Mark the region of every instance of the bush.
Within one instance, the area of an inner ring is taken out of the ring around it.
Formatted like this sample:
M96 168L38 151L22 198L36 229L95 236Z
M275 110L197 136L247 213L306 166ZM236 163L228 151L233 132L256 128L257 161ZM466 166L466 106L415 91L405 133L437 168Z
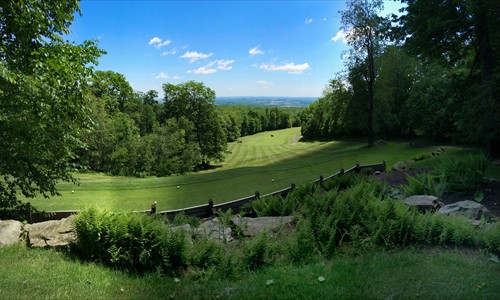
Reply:
M244 265L251 270L255 270L265 265L266 261L267 245L267 236L265 233L261 233L251 241L245 243L243 261L244 259Z
M433 195L439 197L443 195L445 191L447 186L446 182L446 178L442 176L436 175L426 172L421 172L423 173L418 173L414 176L407 176L407 184L401 185L400 188L404 192L406 196L417 195L422 195L426 194Z
M488 225L483 227L481 237L481 246L485 249L497 255L500 255L500 223L496 222L498 223Z
M331 189L343 190L351 187L359 183L364 179L367 177L356 174L351 173L349 174L345 174L338 176L336 176L324 182L324 186L326 190L333 190Z
M158 218L141 214L114 214L91 208L79 213L75 219L75 228L78 238L76 246L77 253L84 258L99 261L116 267L138 272L157 271L168 271L175 270L184 265L185 237L182 231L173 231Z
M486 156L482 153L479 154L468 154L457 157L452 157L441 160L438 169L441 173L441 176L444 177L450 190L459 191L467 191L474 192L481 188L482 181L488 162Z

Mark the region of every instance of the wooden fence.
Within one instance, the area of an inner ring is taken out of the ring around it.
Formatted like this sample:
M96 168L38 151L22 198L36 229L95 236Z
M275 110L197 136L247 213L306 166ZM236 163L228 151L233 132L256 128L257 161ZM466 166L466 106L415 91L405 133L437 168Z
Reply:
M172 210L156 212L156 207L152 206L151 210L136 211L142 213L157 214L172 220L177 214L182 213L188 216L195 217L204 218L212 216L215 211L226 211L230 209L235 212L239 211L243 205L250 203L254 200L267 197L279 195L285 197L289 193L295 189L295 184L292 183L290 187L286 188L267 194L261 196L259 192L257 192L253 195L220 204L214 205L212 200L210 199L207 204ZM342 169L338 172L327 177L320 176L319 179L314 180L313 183L320 184L325 181L344 174L355 173L359 173L364 169L369 169L373 171L386 172L386 163L384 161L378 164L364 165L355 164L356 165L346 170ZM30 223L40 222L50 220L59 220L78 213L77 209L68 211L31 212L30 213Z

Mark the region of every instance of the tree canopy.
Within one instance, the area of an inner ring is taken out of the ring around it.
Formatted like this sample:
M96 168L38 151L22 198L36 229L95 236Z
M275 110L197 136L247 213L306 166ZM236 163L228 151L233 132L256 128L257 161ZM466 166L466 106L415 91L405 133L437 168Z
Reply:
M68 28L73 18L73 14L79 12L77 1L61 1L57 0L41 1L30 1L5 1L0 4L0 34L2 41L0 50L0 207L10 208L19 204L17 193L21 192L25 197L33 197L37 192L46 196L58 194L55 185L58 180L73 180L71 173L79 167L75 163L75 149L81 147L80 135L90 124L87 98L85 94L87 79L92 75L92 65L97 64L98 57L103 53L92 40L79 44L74 44L63 41L61 35L69 32Z
M304 138L336 138L348 136L368 136L369 144L372 136L384 139L407 137L410 141L418 136L436 140L463 143L475 143L485 145L491 156L500 156L500 80L498 63L500 42L500 5L498 1L488 0L461 0L455 1L419 0L404 0L405 5L402 16L378 16L381 1L349 1L346 11L341 12L346 37L351 47L345 55L347 59L346 70L331 81L322 98L308 107L302 117ZM342 81L342 85L332 83Z

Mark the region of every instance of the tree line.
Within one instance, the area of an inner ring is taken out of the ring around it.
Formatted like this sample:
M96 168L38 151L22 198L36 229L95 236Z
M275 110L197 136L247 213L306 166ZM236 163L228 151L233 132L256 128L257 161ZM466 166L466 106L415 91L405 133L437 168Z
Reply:
M213 162L220 162L227 152L227 143L235 141L240 137L263 131L287 128L297 124L297 119L293 122L294 111L275 107L270 108L243 106L215 106L216 93L202 83L192 81L176 85L167 83L163 85L164 101L158 101L158 93L153 90L146 92L134 92L124 76L112 71L95 71L88 83L88 92L91 108L92 130L86 131L80 136L87 147L79 149L77 162L88 170L127 176L164 176L183 173L206 168Z
M310 139L367 136L369 145L373 144L375 138L406 138L411 140L419 135L433 140L463 143L475 143L485 145L490 155L499 157L500 153L500 109L498 64L500 43L500 2L491 0L426 1L402 0L405 5L402 16L380 16L382 1L350 0L346 10L341 12L343 27L350 50L344 53L346 70L330 81L321 98L306 109L301 117L303 137Z

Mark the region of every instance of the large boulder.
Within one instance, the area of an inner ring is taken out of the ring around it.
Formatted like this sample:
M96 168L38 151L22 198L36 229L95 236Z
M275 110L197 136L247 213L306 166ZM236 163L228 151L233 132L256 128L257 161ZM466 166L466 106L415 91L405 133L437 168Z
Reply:
M439 209L445 205L437 199L437 197L429 195L414 195L404 199L404 203L409 206L416 207L421 211L435 211Z
M407 170L407 166L405 162L399 161L401 162L396 162L393 167L394 170L400 172L405 170L406 168Z
M213 219L203 222L199 227L195 229L195 235L203 235L213 240L224 242L229 242L233 240L231 228L227 225L221 223L219 219L213 217Z
M293 216L275 217L269 217L247 218L248 217L241 218L236 216L231 219L235 225L240 227L244 236L248 236L250 237L255 236L261 232L266 231L270 232L278 230L281 226L288 226L292 224L293 220Z
M1 221L0 219L0 247L1 247L13 244L18 243L23 231L23 225L21 222L13 220L7 220Z
M470 219L475 221L477 220L481 220L481 218L485 218L486 220L490 220L494 218L494 217L488 209L479 203L474 201L469 200L465 200L444 206L439 209L439 213L448 216L455 216L459 215L464 216Z
M76 235L73 228L73 223L74 215L60 220L54 220L27 225L28 237L29 245L32 247L59 247L66 246L72 243L76 242Z

